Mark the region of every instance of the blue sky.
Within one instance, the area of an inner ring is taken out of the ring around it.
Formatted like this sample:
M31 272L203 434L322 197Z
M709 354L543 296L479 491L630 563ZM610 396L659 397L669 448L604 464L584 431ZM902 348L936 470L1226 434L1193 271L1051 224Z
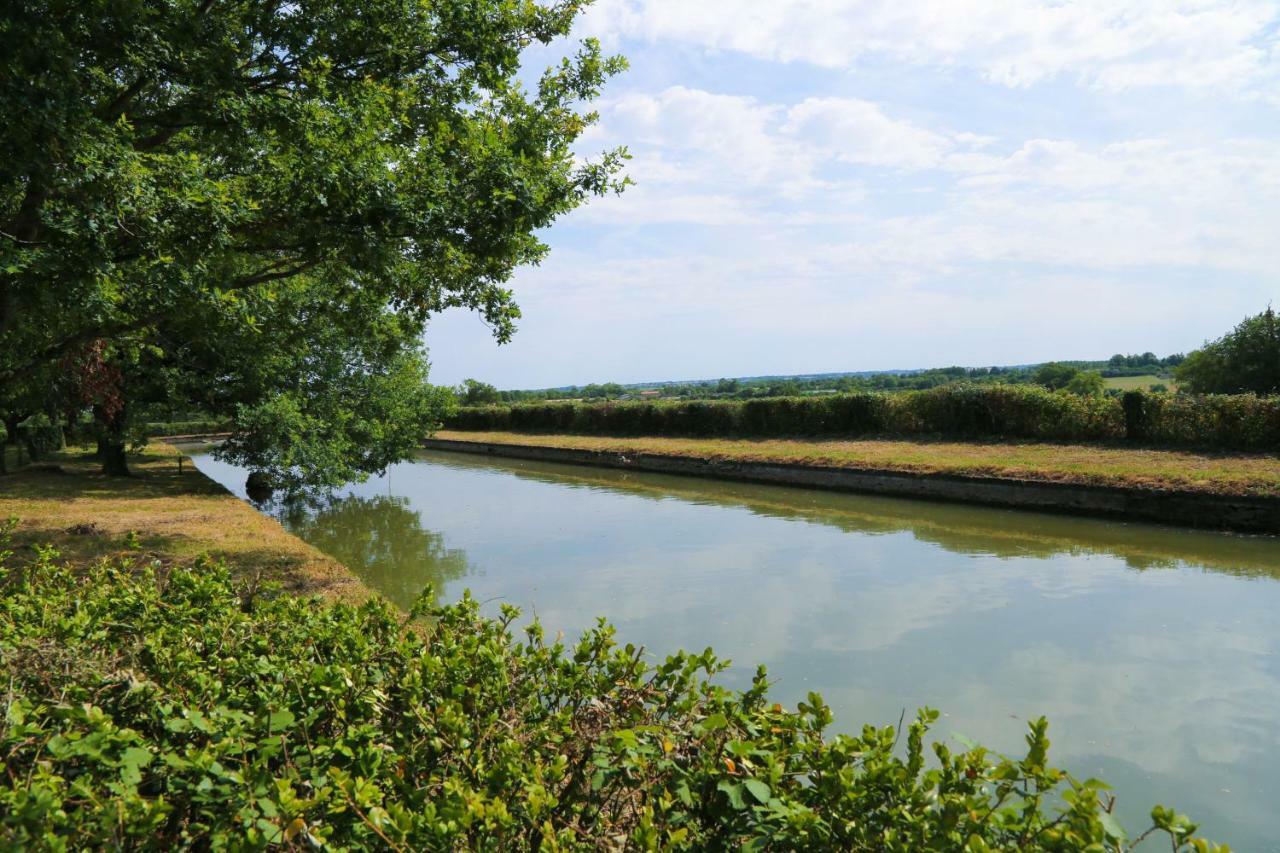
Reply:
M632 62L597 105L602 119L581 143L583 156L621 144L630 147L632 187L620 197L597 200L558 222L543 235L553 250L542 266L519 272L512 284L525 315L514 342L499 348L479 319L464 312L445 313L428 330L434 381L451 384L472 376L509 389L600 382L1033 362L1058 358L1104 358L1117 351L1185 352L1266 306L1280 288L1280 1L1259 0L597 0L578 27Z

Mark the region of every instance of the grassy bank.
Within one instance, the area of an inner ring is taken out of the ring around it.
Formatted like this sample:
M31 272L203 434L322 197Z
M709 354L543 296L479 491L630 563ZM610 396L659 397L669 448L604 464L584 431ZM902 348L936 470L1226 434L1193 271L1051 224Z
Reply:
M0 520L13 516L21 521L12 541L19 557L31 554L33 544L52 544L71 563L82 566L104 557L141 556L166 563L189 562L203 554L227 559L242 577L278 581L290 590L349 600L360 599L368 593L344 566L309 546L202 474L187 460L179 473L180 451L169 445L155 442L130 460L132 478L105 477L88 451L79 448L56 454L14 473L0 476Z
M629 453L650 453L697 458L751 462L766 462L984 477L997 477L1094 485L1187 490L1212 494L1280 496L1280 458L1263 454L1211 453L1033 442L966 442L944 441L673 438L659 437L622 438L484 431L441 431L436 437L455 441L486 442Z

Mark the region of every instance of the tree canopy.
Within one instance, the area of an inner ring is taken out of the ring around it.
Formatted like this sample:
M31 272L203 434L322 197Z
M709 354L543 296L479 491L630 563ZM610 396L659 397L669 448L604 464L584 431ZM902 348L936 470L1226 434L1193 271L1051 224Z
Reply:
M1280 331L1274 311L1269 306L1264 312L1244 319L1231 332L1193 352L1176 368L1175 375L1184 389L1194 393L1252 393L1266 395L1280 392Z
M1057 362L1050 362L1042 365L1037 369L1034 378L1035 383L1053 390L1066 388L1080 371L1077 367Z
M93 409L113 446L128 440L131 416L154 404L190 406L233 418L235 434L222 451L226 457L305 483L330 483L371 473L400 457L429 428L443 398L425 387L426 361L420 342L428 316L454 306L478 311L501 343L512 335L520 313L506 284L517 267L538 262L548 250L535 233L591 196L622 188L617 173L625 151L605 151L594 162L576 159L572 146L595 116L581 108L623 64L589 40L531 84L521 64L526 47L564 37L586 1L339 0L216 2L212 0L19 0L0 14L0 145L7 154L0 162L0 415Z
M500 394L496 387L491 384L468 378L455 391L458 401L465 405L475 405L494 404L500 401Z
M1064 387L1069 392L1083 396L1100 397L1105 392L1105 380L1098 371L1078 371L1070 379Z

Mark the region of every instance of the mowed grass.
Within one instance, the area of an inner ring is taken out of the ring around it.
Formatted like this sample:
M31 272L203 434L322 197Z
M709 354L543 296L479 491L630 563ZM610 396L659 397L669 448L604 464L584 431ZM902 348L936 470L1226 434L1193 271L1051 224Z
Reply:
M1152 385L1162 384L1171 392L1177 390L1177 384L1171 377L1162 377L1152 374L1147 375L1110 377L1104 377L1105 384L1107 388L1125 391L1134 390L1149 390Z
M1030 442L973 442L906 440L750 439L694 439L655 437L623 438L495 432L440 431L438 438L459 441L485 442L630 453L648 453L731 461L771 462L823 466L1158 489L1172 489L1216 494L1280 496L1280 457L1258 454L1201 453L1090 445L1054 444Z
M15 516L20 522L10 547L19 559L36 543L53 544L69 562L82 565L103 557L130 554L166 564L187 564L202 555L226 559L243 577L278 582L291 591L353 602L369 596L367 590L345 567L285 531L280 524L229 493L186 461L179 474L179 450L157 441L129 460L134 477L106 477L87 450L70 450L46 458L15 473L0 476L0 521Z

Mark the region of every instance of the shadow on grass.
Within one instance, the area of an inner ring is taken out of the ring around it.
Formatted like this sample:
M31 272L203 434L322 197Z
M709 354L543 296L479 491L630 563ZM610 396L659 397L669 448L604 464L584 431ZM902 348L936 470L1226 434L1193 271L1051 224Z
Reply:
M67 451L51 455L14 473L0 476L0 497L14 496L29 500L92 498L131 499L164 498L199 495L214 495L228 493L222 486L203 476L189 460L184 460L179 473L178 456L170 452L145 452L128 457L132 476L114 477L103 474L100 462L89 451Z
M0 477L0 520L12 514L21 520L9 546L18 564L32 560L37 545L56 547L63 560L81 567L105 558L129 558L166 567L188 565L202 555L224 559L239 579L280 582L290 592L359 596L351 587L359 584L344 567L284 531L275 521L261 515L184 459L179 473L180 452L161 444L129 457L131 477L107 477L91 451L78 448L55 454L16 473Z

